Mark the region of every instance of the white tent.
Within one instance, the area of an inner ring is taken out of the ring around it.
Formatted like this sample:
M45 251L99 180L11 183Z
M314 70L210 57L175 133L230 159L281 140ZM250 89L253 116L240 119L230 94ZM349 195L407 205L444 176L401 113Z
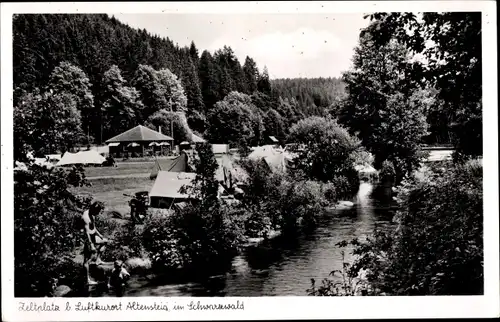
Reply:
M46 160L48 159L42 158L35 158L34 161L34 163L40 166L45 167L49 169L53 167L54 165L50 162Z
M190 186L196 175L195 173L181 172L177 172L159 171L154 184L149 193L150 202L150 206L154 208L171 208L174 204L188 200L190 196L181 192L181 188L184 186Z
M228 154L229 152L229 145L227 144L212 144L212 149L214 154Z
M378 171L373 167L371 165L363 164L357 164L359 165L355 165L356 172L357 171L361 173L374 173Z
M77 153L72 153L66 152L61 159L55 166L61 166L75 164L102 164L106 159L102 156L95 150L91 150L87 151L81 151Z
M253 147L252 149L253 151L247 157L252 160L256 160L263 159L269 166L273 171L286 171L286 167L285 154L282 149L278 149L271 145L264 145L266 146Z
M59 154L50 154L46 155L46 158L50 159L48 160L51 161L59 161L61 159L61 155Z
M185 185L190 185L194 179L196 175L195 173L181 172L177 172L159 171L157 177L153 186L149 194L150 197L156 197L171 198L184 199L188 198L188 195L180 193L180 188Z

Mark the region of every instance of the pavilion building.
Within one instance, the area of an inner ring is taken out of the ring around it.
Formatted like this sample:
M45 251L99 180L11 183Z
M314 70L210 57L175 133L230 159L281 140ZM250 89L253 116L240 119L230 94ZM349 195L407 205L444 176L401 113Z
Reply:
M147 156L160 155L172 149L173 142L173 138L153 130L141 125L139 125L122 133L106 141L109 147L109 154L115 157L131 157L136 156L140 157Z

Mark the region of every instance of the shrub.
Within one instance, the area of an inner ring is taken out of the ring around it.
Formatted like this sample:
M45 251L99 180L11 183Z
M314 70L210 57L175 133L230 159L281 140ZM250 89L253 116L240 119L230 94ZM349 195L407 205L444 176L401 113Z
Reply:
M383 183L387 183L392 185L395 181L396 173L394 166L394 165L391 161L385 160L382 164L380 172L380 179L381 179Z
M342 270L337 269L330 272L329 278L326 278L321 281L321 285L317 286L315 279L311 279L311 288L307 290L308 295L317 296L347 296L368 295L370 288L364 279L354 276L351 272L351 264L345 261L345 252L341 250L342 260ZM335 246L340 246L340 242Z
M190 187L186 187L182 190L190 195L193 200L199 200L198 202L190 203L183 209L179 209L168 215L160 214L152 216L146 221L143 233L143 240L144 246L150 257L154 267L162 269L181 269L189 271L194 271L198 274L207 274L212 271L228 264L237 251L238 247L241 242L241 229L235 217L238 213L221 204L217 196L218 192L218 183L215 179L215 171L217 164L210 144L201 144L197 149L197 157L193 160L197 175Z
M483 234L482 179L482 166L477 160L463 165L441 169L439 174L428 170L428 177L415 176L403 182L399 198L400 209L395 218L398 224L394 232L376 232L373 237L362 243L353 240L354 252L357 257L349 272L353 277L363 270L367 271L366 278L372 287L372 295L382 294L397 295L478 295L483 293Z
M297 122L290 130L289 141L305 144L307 148L300 153L295 161L297 169L304 173L310 179L326 182L334 180L343 180L347 186L341 188L339 192L343 194L357 191L359 184L359 179L358 174L354 167L354 163L362 158L369 159L365 154L361 152L360 143L356 138L351 136L347 131L334 120L315 116Z
M267 213L259 209L253 209L249 215L244 223L245 227L245 235L253 238L258 237L262 237L268 235L272 228L272 222Z
M134 225L133 223L129 222L122 224L113 219L108 219L108 221L114 222L113 227L112 234L108 235L110 239L112 239L102 255L103 260L106 261L122 260L124 262L134 257L147 258L146 252L143 245L143 239L144 225Z
M182 251L178 245L178 239L176 238L175 231L172 224L172 217L158 215L148 217L145 222L142 237L143 245L148 254L148 256L152 261L153 268L170 269L176 269L184 266L184 259L182 255Z
M64 272L65 267L73 265L74 249L79 243L79 232L81 227L77 225L80 209L86 205L87 200L81 199L70 191L70 186L80 186L85 184L83 169L75 167L68 171L59 169L50 169L28 162L26 171L14 171L14 251L15 279L15 296L27 297L36 296L45 296L51 293L51 281L60 277Z
M271 212L275 213L278 217L278 222L284 233L293 233L301 227L307 228L311 228L315 226L317 222L317 216L323 213L324 207L329 204L325 196L325 189L323 189L324 184L313 181L292 181L284 180L279 189L280 198L270 201L266 208Z

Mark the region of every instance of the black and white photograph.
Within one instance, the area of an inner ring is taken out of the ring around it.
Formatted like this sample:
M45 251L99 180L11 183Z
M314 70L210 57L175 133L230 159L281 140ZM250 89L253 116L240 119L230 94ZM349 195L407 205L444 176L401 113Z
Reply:
M410 296L485 296L485 216L494 216L498 225L498 198L493 212L485 206L485 191L499 175L483 171L483 152L498 147L485 144L485 61L485 13L480 10L433 11L423 10L389 11L370 6L358 12L256 12L218 13L157 11L146 13L121 12L117 7L87 13L81 2L78 12L12 13L10 23L12 42L10 104L12 113L6 130L2 98L2 177L7 166L14 179L6 189L12 190L11 210L12 226L3 227L14 238L3 241L3 248L11 246L13 266L13 298L193 298L235 298L237 304L247 297L319 297ZM4 131L11 131L12 143L4 143ZM12 159L4 159L4 152L10 145ZM2 75L7 64L2 57Z

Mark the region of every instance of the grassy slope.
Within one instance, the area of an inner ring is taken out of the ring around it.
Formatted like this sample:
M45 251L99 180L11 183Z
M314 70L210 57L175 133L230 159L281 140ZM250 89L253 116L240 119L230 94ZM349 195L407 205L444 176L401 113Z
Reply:
M154 165L154 162L149 162L125 163L119 163L117 167L85 167L85 173L86 177L95 177L106 176L121 175L136 174L151 173L152 169Z
M90 195L95 199L104 202L105 206L105 212L113 211L117 211L125 217L128 217L130 210L128 202L131 198L123 195L124 194L131 194L143 190L150 191L154 181L148 178L109 178L92 180L89 182L93 185L89 187L82 187L75 189L75 192L79 194Z

